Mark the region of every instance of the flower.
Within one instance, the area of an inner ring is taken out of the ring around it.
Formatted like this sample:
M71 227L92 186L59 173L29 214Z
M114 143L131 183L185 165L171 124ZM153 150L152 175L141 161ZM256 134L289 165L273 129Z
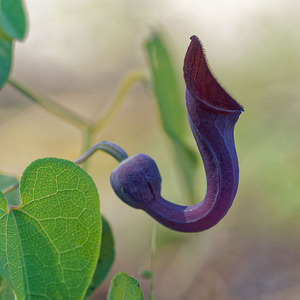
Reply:
M111 184L115 192L121 200L135 208L142 209L159 222L171 229L184 232L198 232L209 229L218 223L225 215L231 206L237 192L239 176L239 169L233 134L235 125L243 108L223 89L212 75L208 67L200 40L193 35L184 62L184 76L186 84L186 100L189 122L200 153L202 157L207 179L207 190L204 199L197 204L186 206L177 205L164 199L161 195L161 177L156 164L152 158L145 154L136 154L123 161L111 174Z

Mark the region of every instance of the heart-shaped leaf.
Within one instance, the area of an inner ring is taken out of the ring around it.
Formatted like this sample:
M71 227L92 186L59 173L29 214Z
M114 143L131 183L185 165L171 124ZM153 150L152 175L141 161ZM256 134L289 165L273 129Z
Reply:
M99 207L99 196L94 182L86 172L70 161L54 158L45 158L37 160L30 164L22 175L20 187L21 203L18 207L8 205L4 195L0 192L0 271L10 282L18 299L82 299L95 269L98 257L101 237L101 219Z
M135 278L130 276L123 272L122 272L118 274L112 279L109 291L107 298L107 300L122 300L126 299L135 300L142 300L144 299L142 290L140 284Z

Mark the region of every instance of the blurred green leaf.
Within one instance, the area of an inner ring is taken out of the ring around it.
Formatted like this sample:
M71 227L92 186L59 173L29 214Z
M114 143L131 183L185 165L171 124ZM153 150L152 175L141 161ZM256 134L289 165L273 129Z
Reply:
M195 191L194 180L197 167L198 157L185 141L187 132L185 126L186 110L182 100L183 96L180 90L180 85L168 51L161 37L158 33L155 33L145 44L151 69L152 77L152 85L157 101L164 130L171 140L173 145L176 160L181 176L181 182L183 183L183 187L191 202L194 202L194 193Z
M182 139L185 134L185 111L180 90L180 86L169 54L159 34L153 34L151 38L145 43L152 74L152 80L153 88L157 101L163 126L165 131L171 138Z
M1 275L0 276L0 300L15 300L15 297L12 288L6 279Z
M0 89L6 81L9 75L11 67L12 53L12 39L5 34L0 27Z
M24 38L26 31L26 19L25 12L23 6L22 0L1 0L0 3L1 6L0 11L0 23L3 31L12 38L15 39L21 40Z
M18 179L11 175L0 174L0 190L2 191L7 188L19 182ZM9 204L13 206L19 206L21 202L20 193L18 188L16 188L16 189L6 195L6 198Z
M54 158L44 158L32 162L23 173L20 184L21 205L17 208L8 207L6 197L0 192L0 235L7 237L0 239L0 271L9 281L13 288L18 299L27 299L31 298L42 299L82 299L95 269L99 254L101 237L101 219L99 205L99 198L96 186L90 176L82 169L70 161Z
M113 263L115 256L114 241L112 231L109 224L106 219L102 215L102 238L101 243L100 256L98 260L97 266L90 284L85 296L85 299L88 299L93 293L96 289L103 281L106 277Z
M123 300L127 299L134 300L142 300L144 299L142 290L141 289L140 284L135 278L130 276L123 272L121 272L112 279L107 298L107 300Z

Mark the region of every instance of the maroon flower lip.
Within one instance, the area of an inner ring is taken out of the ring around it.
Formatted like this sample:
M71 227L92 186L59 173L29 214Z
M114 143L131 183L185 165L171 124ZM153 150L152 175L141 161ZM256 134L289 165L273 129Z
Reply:
M115 192L122 201L135 208L142 209L159 222L170 229L185 232L198 232L209 229L218 223L226 214L230 208L237 192L239 177L239 169L234 140L234 127L243 108L235 100L230 97L214 78L208 68L200 41L196 36L192 36L190 45L185 58L183 70L187 88L186 93L186 102L190 126L203 161L207 180L207 188L205 198L195 205L183 206L175 204L164 199L161 195L161 177L156 164L152 158L144 154L137 154L123 161L111 174L111 184Z
M243 107L238 104L220 85L212 75L209 69L206 61L204 52L200 40L194 35L193 35L185 57L184 64L184 76L187 88L191 93L194 98L197 99L210 108L222 111L232 112L235 111L243 111Z

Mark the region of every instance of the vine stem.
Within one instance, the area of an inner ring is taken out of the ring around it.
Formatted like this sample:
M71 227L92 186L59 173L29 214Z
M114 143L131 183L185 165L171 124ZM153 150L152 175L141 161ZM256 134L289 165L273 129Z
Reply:
M156 224L154 224L152 230L151 249L151 278L150 287L149 300L153 300L154 298L154 281L155 263L156 258L157 240L157 228Z
M7 82L21 93L37 104L46 109L55 115L78 127L83 128L88 128L92 126L92 124L89 120L85 120L82 116L80 116L73 112L67 109L50 99L39 95L23 85L16 80L10 77Z
M111 118L117 111L120 107L133 84L137 82L146 80L147 76L145 71L141 70L134 70L127 73L122 80L113 99L111 104L104 113L99 116L94 122L86 119L73 112L50 99L39 95L31 90L27 87L19 82L15 79L11 77L7 80L9 84L31 100L47 110L63 119L72 124L78 127L83 128L87 130L92 134L105 126Z
M94 134L105 126L113 116L120 108L132 86L137 82L146 80L147 76L145 71L141 70L134 70L126 74L119 85L111 103L105 111L95 121L91 121L84 118L48 98L39 95L13 78L9 78L7 82L21 93L30 99L30 100L44 108L55 115L76 126L82 130L83 134L82 146L81 153L86 152L91 146ZM86 160L81 168L87 170L88 163Z
M19 183L20 182L16 183L8 187L1 192L5 195L13 191L19 187Z
M118 87L117 91L113 99L111 104L104 113L100 115L97 119L97 120L91 127L92 132L93 132L97 131L105 126L114 114L119 110L127 95L130 89L134 84L135 83L139 81L145 81L147 77L146 72L142 70L133 70L128 73L122 80Z

